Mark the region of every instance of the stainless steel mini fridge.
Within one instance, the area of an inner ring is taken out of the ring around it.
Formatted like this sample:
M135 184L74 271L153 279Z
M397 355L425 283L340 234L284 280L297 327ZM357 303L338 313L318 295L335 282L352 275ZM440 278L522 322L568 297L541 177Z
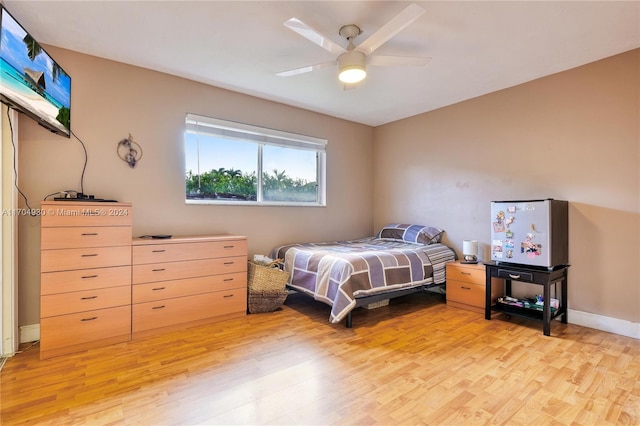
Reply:
M550 269L568 264L568 201L547 199L541 200L491 201L491 259L498 263L518 264Z

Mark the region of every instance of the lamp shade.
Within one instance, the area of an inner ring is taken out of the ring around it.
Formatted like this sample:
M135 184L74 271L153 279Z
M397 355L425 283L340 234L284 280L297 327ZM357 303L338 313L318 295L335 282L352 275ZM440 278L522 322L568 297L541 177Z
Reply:
M477 256L478 252L478 241L476 240L463 240L463 255L467 256L465 255Z

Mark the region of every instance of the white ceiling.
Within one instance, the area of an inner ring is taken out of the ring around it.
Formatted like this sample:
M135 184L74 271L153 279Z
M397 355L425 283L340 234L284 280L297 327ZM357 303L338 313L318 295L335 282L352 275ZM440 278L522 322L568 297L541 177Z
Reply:
M163 72L267 99L374 126L432 110L640 47L640 1L416 1L426 12L420 18L377 50L382 55L427 56L433 58L425 67L368 67L368 78L354 90L344 90L337 80L336 69L332 67L293 77L277 77L276 72L332 60L335 56L283 26L283 22L295 16L346 48L346 43L337 33L342 25L355 23L364 31L355 44L361 42L410 4L403 1L30 1L3 0L4 5L25 28L39 42Z

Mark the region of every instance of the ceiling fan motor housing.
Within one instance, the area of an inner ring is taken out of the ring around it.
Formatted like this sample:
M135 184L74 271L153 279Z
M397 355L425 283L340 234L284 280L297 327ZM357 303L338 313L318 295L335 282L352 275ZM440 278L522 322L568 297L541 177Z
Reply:
M348 52L347 52L340 55L337 60L338 66L338 73L340 80L346 83L353 83L362 80L366 75L365 65L366 63L366 55L362 52L353 50Z

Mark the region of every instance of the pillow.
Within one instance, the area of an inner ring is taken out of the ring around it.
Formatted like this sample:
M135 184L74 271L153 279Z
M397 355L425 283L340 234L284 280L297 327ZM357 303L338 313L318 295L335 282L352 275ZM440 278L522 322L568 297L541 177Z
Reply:
M435 227L413 224L389 224L382 228L377 235L377 238L388 240L400 241L416 243L427 245L434 243L439 243L444 232L442 229Z

